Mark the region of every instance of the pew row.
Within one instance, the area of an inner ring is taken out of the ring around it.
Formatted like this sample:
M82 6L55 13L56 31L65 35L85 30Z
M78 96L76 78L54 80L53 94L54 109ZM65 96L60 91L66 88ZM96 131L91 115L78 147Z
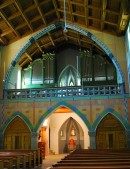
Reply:
M52 165L53 166L49 168L51 169L94 169L98 168L103 169L117 169L117 168L121 169L125 169L130 168L130 150L110 150L84 150L80 149L82 150L76 150L72 152L68 155L66 156L58 162L57 163Z
M39 149L37 150L12 150L8 151L3 150L3 152L1 149L0 153L0 157L1 165L0 169L6 169L4 168L11 169L24 169L28 168L31 169L42 164L42 156L40 151Z

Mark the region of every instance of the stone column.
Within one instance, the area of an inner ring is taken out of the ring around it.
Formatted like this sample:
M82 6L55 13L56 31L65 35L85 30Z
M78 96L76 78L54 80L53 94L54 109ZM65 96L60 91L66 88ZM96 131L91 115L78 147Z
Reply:
M31 132L31 149L33 150L38 148L38 133L36 132Z
M130 130L127 130L126 133L126 147L129 148L130 148Z
M96 137L96 132L94 131L89 131L88 133L90 137L90 149L96 149L96 140L95 135Z

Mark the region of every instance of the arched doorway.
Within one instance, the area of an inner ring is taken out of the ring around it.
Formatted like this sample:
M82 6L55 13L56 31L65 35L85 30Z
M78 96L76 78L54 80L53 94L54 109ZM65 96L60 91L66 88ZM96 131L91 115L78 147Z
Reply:
M31 149L31 136L30 131L28 127L25 123L20 117L16 117L8 126L5 131L4 136L4 149L6 150L10 150L23 149L21 150Z
M61 130L64 128L66 133L66 130L67 126L63 124L68 124L67 121L67 120L71 118L74 119L72 123L70 123L69 128L69 132L71 132L74 127L79 134L79 132L78 130L82 131L80 137L77 138L80 138L80 144L81 144L83 148L88 148L90 145L88 132L88 128L82 119L72 110L67 107L62 105L56 109L53 110L47 118L45 118L39 127L37 131L38 133L40 130L41 137L41 141L45 143L45 147L46 155L50 154L55 154L64 153L63 148L65 146L66 142L66 141L64 138L65 134L62 138L62 135L60 140ZM47 119L47 124L45 128L44 124L43 124ZM44 127L45 129L44 134L41 132ZM63 141L64 145L63 144L61 145L61 139ZM79 144L78 140L77 139L76 144ZM69 139L68 137L67 141ZM62 146L62 148L60 147Z
M75 149L84 148L84 132L81 126L74 118L70 117L63 123L63 124L60 129L59 132L59 152L62 153L66 153L74 150Z
M109 114L106 115L100 123L97 128L96 135L96 148L99 149L115 149L126 148L126 139L125 130L121 123L116 117L109 113Z

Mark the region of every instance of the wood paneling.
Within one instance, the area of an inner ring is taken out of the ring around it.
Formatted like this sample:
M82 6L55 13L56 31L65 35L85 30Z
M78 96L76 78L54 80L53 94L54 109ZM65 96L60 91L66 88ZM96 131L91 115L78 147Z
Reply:
M118 119L116 119L113 115L109 114L108 114L100 123L97 129L96 136L96 148L99 149L116 149L125 148L126 146L126 139L125 130L124 128Z
M30 140L31 140L30 136L30 132L29 129L23 120L18 117L16 117L9 125L6 130L5 132L4 139L4 149L8 150L12 150L19 149L26 150L31 148L31 144Z

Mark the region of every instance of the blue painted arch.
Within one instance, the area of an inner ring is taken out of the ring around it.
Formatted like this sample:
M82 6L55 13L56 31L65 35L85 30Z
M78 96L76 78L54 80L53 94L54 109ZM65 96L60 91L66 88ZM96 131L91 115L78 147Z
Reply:
M10 74L11 76L12 71L16 64L19 59L29 46L38 39L42 36L51 31L57 28L58 27L62 27L60 26L64 27L64 22L58 22L54 24L52 24L46 27L31 37L22 48L21 48L12 61L8 71L5 78L4 88L7 88L7 85L10 79ZM116 59L108 48L97 38L92 34L86 30L82 28L81 28L78 26L72 24L66 23L66 28L68 28L76 31L79 32L84 35L88 37L98 44L106 53L110 59L111 59L117 70L120 81L121 84L125 83L123 73Z
M29 120L23 113L19 112L16 112L12 114L4 123L5 124L3 124L1 129L3 133L4 133L9 124L17 117L21 118L25 123L28 127L31 133L32 131L33 133L33 127L30 121Z
M35 132L38 130L41 125L42 122L52 113L58 108L61 106L64 106L70 109L78 115L83 121L87 127L89 131L91 128L91 126L85 115L84 115L75 107L68 103L64 101L60 101L62 102L59 102L55 105L50 108L41 116L36 125L34 129Z
M104 110L98 117L94 123L92 127L92 130L96 132L96 130L98 126L101 121L107 114L111 114L117 118L121 123L126 131L128 130L129 126L127 121L125 121L127 120L123 118L120 113L116 112L115 110L111 108L108 108Z

